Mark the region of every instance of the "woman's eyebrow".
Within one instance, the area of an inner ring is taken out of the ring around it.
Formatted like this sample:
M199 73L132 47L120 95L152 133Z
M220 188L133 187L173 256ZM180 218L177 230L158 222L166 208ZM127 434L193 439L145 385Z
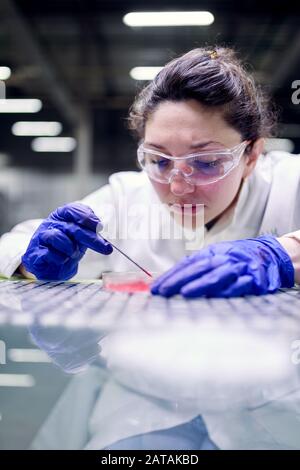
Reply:
M222 143L215 141L209 141L205 142L198 142L194 143L189 147L193 149L196 148L201 148L211 144L223 145Z
M148 146L154 147L161 150L166 150L165 147L162 146L158 144L156 144L149 142L144 142L144 144L143 145L147 147Z

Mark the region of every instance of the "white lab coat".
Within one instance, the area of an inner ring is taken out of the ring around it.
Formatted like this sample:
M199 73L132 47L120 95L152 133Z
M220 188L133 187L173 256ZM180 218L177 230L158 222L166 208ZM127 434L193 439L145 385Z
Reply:
M264 400L251 403L247 401L247 406L242 409L229 409L217 414L193 406L181 405L179 400L167 402L142 395L122 386L118 381L110 379L105 382L91 412L87 425L89 438L83 446L87 448L103 448L120 439L158 429L165 429L188 421L199 414L203 416L211 438L220 449L287 448L300 448L300 397L298 375L294 374L284 390L272 391L272 397L263 395ZM265 156L261 156L255 170L243 184L236 206L216 223L209 232L205 229L204 245L225 240L231 240L271 233L278 236L300 229L300 157L281 152L273 152ZM139 202L160 202L145 173L137 172L121 172L112 175L107 185L82 200L107 224L111 221L112 214L107 210L106 203L122 204L126 200L127 206ZM183 240L146 239L144 234L147 223L142 209L135 216L137 240L118 240L118 245L149 270L162 273L189 252ZM17 225L0 239L0 275L9 277L14 273L33 233L41 221L32 220ZM132 266L117 251L109 256L103 256L89 250L81 261L75 279L98 278L102 271L111 270L125 271L132 270ZM64 441L52 440L56 426L61 426L61 406L52 416L34 447L64 448ZM60 399L67 414L78 407L68 392L68 400ZM66 440L65 447L71 448L77 444ZM270 397L270 402L267 407L260 407L262 402L266 403ZM75 398L78 379L70 386L75 388ZM126 224L125 216L119 220L120 224ZM283 430L282 419L286 424ZM87 372L85 380L90 376Z

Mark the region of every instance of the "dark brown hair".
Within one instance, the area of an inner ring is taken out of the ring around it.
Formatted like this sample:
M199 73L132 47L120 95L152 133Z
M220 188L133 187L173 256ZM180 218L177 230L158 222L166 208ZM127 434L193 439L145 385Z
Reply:
M193 99L208 107L218 107L223 113L225 121L241 134L243 140L249 140L253 142L260 137L268 137L272 135L276 122L276 114L275 107L261 87L257 85L251 75L238 59L233 49L222 47L196 48L166 64L153 80L138 93L129 111L128 126L141 140L144 136L145 125L148 118L162 101L179 101Z

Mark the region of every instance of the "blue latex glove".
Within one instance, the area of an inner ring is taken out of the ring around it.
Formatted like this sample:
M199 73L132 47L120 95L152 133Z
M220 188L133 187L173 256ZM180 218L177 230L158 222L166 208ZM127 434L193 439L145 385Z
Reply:
M58 208L45 219L35 232L31 239L27 249L22 258L22 263L27 271L35 275L38 279L47 280L66 280L72 278L77 272L78 268L78 264L88 248L105 255L110 254L113 250L111 245L95 232L102 228L102 224L91 208L81 203L75 202Z
M171 269L155 280L151 287L152 294L157 294L168 297L178 293L190 298L202 296L211 297L230 297L254 294L258 295L272 293L281 287L292 287L294 283L294 269L290 257L280 243L272 236L264 236L260 237L213 244L183 259Z
M100 340L106 335L100 331L87 328L74 329L53 326L50 328L47 326L42 326L37 318L34 324L30 325L29 331L32 341L50 357L53 363L62 369L65 373L74 374L86 370L89 364L94 363L100 366L100 358L101 348L99 344ZM32 313L32 307L27 310ZM61 319L63 323L64 318Z

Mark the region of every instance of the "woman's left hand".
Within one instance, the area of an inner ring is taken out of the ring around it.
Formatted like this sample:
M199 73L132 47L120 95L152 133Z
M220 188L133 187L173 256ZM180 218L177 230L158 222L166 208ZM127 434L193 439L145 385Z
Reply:
M287 252L274 236L263 236L262 237L218 243L210 245L190 256L184 258L173 267L154 281L151 287L152 294L168 297L176 294L180 294L188 298L203 296L210 297L231 297L247 295L260 295L274 292L281 287L292 287L294 283L294 268L291 260Z

